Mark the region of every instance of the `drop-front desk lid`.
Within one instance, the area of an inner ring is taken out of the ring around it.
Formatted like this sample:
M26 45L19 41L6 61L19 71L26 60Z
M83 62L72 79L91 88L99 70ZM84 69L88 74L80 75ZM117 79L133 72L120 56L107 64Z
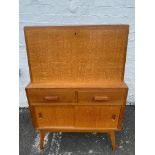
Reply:
M26 27L24 28L28 59L30 74L31 83L43 84L48 83L46 84L52 83L56 85L64 84L74 84L72 85L80 84L87 85L91 84L98 85L107 83L119 83L123 82L124 76L124 72L127 46L129 26L127 25L95 25L93 26L38 26Z

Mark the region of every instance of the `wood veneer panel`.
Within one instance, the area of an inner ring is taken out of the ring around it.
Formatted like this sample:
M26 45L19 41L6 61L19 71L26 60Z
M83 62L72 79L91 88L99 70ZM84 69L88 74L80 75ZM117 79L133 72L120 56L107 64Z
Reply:
M117 26L71 26L67 27L63 26L55 27L25 27L25 33L27 48L29 63L31 78L32 82L45 83L56 82L89 82L94 81L98 82L107 81L114 81L118 82L123 80L123 77L126 52L128 35L128 25L119 25Z
M35 117L35 121L34 126L36 128L52 127L70 127L74 126L74 106L42 106L35 106L32 108L33 116Z
M75 96L75 91L71 89L59 89L43 88L28 88L26 89L28 100L29 98L29 102L30 104L41 103L54 103L52 104L59 103L68 103L66 104L74 103L76 101Z
M117 128L118 121L119 117L120 111L121 106L90 106L87 105L83 106L76 106L76 121L75 125L76 127L91 128L105 128L103 129Z
M94 106L83 105L79 106L71 106L73 105L63 106L56 105L54 106L34 106L32 109L33 116L35 117L35 121L34 126L36 128L57 128L78 128L76 129L81 128L87 129L85 128L91 129L89 128L96 129L94 128L99 129L103 128L104 130L107 129L117 129L118 121L120 113L121 106Z
M105 105L123 105L125 100L127 99L123 97L126 96L126 88L122 89L118 88L112 89L106 88L104 89L85 89L87 90L83 89L82 91L82 89L78 91L78 104L94 104L94 105L98 104Z
M40 130L40 148L43 148L44 131L65 131L86 132L90 131L105 132L109 132L111 136L113 150L115 147L115 135L114 131L121 129L121 125L125 108L125 104L128 90L127 86L124 82L124 73L129 27L128 25L97 25L95 26L48 26L26 27L24 28L30 75L31 82L26 88L27 97L32 115L33 124L35 128Z
M56 83L52 82L48 83L32 83L32 82L28 84L29 85L25 88L51 88L66 89L71 88L76 89L85 88L89 88L87 89L91 88L95 89L96 88L127 88L127 85L123 82L113 82L115 81L109 82L105 82L107 81L103 82L103 81L101 82L91 81L93 82L84 82L86 83L82 82L81 83L77 82L61 82L63 81Z

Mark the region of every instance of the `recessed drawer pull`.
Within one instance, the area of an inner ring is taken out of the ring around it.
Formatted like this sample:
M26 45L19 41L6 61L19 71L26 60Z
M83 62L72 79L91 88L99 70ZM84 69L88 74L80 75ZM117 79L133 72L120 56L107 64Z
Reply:
M59 97L57 96L48 96L44 97L45 100L50 101L58 101L59 99Z
M112 116L112 120L115 121L116 119L116 115L114 113Z
M44 117L43 116L42 113L38 113L38 116L40 119Z
M93 99L96 101L108 101L110 99L106 96L95 96Z

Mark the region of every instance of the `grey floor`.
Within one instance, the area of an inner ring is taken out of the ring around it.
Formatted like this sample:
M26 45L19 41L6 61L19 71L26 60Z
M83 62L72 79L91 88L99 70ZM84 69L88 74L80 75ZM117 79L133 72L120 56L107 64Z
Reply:
M121 132L117 132L116 135L116 150L114 153L111 149L111 143L107 134L101 133L47 133L45 137L45 146L44 151L40 151L39 146L39 133L34 131L31 121L30 113L28 109L21 108L19 111L19 120L20 124L19 131L19 136L20 140L19 147L19 151L20 155L90 155L88 154L97 155L134 155L135 153L135 107L133 106L127 106L126 108L125 117L123 123L123 129Z

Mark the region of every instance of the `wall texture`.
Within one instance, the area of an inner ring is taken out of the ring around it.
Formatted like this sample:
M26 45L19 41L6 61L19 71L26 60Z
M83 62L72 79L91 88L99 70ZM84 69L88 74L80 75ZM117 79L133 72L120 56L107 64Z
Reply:
M20 90L19 99L20 97L19 106L24 107L28 106L27 101L25 94L25 87L29 81L29 76L25 44L24 38L23 27L27 25L62 25L97 24L129 24L130 26L129 40L128 44L127 57L125 77L125 80L129 87L129 92L127 101L127 104L134 104L135 98L134 84L135 80L134 57L134 49L135 34L134 11L135 11L134 4L134 0L58 0L20 0L20 5L19 18L20 18L19 25L19 32L20 36L19 37L20 41L19 46L19 54L20 60L19 64L20 72L20 76L19 80L20 86Z

